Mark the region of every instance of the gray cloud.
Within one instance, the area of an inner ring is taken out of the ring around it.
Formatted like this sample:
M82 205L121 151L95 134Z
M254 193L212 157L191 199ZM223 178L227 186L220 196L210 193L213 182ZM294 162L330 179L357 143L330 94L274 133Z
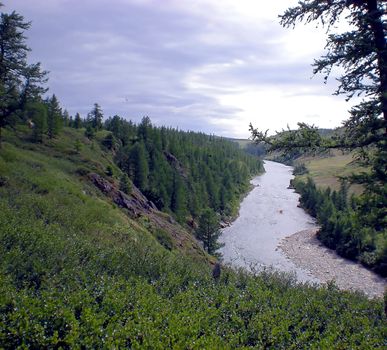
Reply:
M280 57L281 48L276 43L282 32L276 21L256 24L253 28L246 23L204 11L191 11L171 1L140 1L118 0L111 1L39 0L31 1L15 0L6 5L5 11L14 9L32 21L32 29L27 33L32 50L31 59L41 61L44 67L50 71L50 92L56 94L70 113L79 112L84 115L90 110L94 102L99 102L107 116L116 114L136 120L147 114L156 124L181 127L179 128L232 135L233 131L222 125L215 125L212 120L236 118L241 109L237 106L226 106L219 103L217 96L225 92L230 93L249 87L276 86L293 86L293 93L297 93L297 86L302 86L311 74L310 65L283 61L276 63L274 58ZM320 81L311 85L320 85Z

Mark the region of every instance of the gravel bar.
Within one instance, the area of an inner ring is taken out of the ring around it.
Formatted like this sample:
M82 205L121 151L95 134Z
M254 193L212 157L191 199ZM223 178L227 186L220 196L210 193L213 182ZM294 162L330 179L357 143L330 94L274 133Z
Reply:
M334 251L326 247L319 242L316 236L317 229L311 229L298 232L281 240L279 246L285 254L295 265L308 271L315 277L323 283L334 281L338 288L344 290L358 291L362 292L370 298L377 297L383 297L384 290L387 288L387 279L381 277L372 272L361 265L341 257Z

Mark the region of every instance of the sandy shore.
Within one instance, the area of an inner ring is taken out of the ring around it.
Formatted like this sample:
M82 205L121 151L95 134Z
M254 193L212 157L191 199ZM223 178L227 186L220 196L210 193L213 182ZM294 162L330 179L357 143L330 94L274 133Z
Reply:
M323 283L334 280L338 288L345 290L361 291L369 297L382 297L387 284L387 279L382 278L360 265L345 259L341 257L331 250L324 246L317 240L316 235L317 229L312 230L304 230L287 237L281 241L279 246L293 263L309 272Z

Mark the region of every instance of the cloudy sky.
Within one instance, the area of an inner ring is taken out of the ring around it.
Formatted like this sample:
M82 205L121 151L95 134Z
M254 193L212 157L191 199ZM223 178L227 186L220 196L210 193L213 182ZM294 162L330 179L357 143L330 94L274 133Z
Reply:
M328 85L324 85L322 76L313 77L311 64L323 51L325 40L324 32L313 25L305 26L301 25L294 30L281 28L277 17L297 0L258 1L254 0L13 0L3 0L5 12L16 10L33 24L27 33L32 62L40 61L45 69L50 71L49 80L50 93L56 93L64 107L73 115L79 111L84 117L96 101L101 105L106 117L116 114L136 122L146 115L156 124L232 137L249 137L248 126L250 122L261 129L280 130L288 125L293 128L299 120L322 127L336 127L345 119L350 105L341 97L332 96L335 86L334 78Z

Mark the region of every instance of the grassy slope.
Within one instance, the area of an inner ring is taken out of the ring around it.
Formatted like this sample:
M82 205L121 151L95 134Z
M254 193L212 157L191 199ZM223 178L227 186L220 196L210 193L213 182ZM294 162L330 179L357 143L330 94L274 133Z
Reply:
M96 141L93 145L84 138L82 132L66 129L58 140L41 145L33 144L21 140L25 133L19 133L18 137L8 131L0 156L0 348L109 348L190 349L277 348L281 349L340 348L382 349L385 344L386 324L381 301L370 301L360 295L337 291L333 286L317 289L306 286L296 286L293 280L285 276L264 273L256 276L224 270L221 279L217 282L212 279L208 264L191 258L193 253L185 249L169 251L158 244L147 219L133 220L105 198L87 179L85 172L91 171L103 174L107 164L118 172L112 163L111 156L100 148ZM78 137L83 144L81 154L74 153L74 143Z
M139 232L151 240L161 232L153 232L153 228L145 216L134 221L94 187L86 174L93 172L98 173L117 185L121 174L120 170L114 164L111 153L106 151L99 145L98 138L102 139L105 131L101 132L93 143L83 136L83 132L67 128L62 132L60 137L54 140L46 140L45 145L29 143L25 131L19 132L18 136L10 132L6 138L10 141L4 143L0 156L0 174L7 184L0 189L5 192L5 196L17 202L11 206L24 205L28 208L33 208L31 215L35 214L46 218L47 223L55 222L65 229L92 235L93 231L104 232L110 232L116 228L120 230L127 230L129 235L137 236ZM200 250L194 239L180 240L175 246L180 248L182 252L193 255ZM114 177L109 177L104 173L109 165L113 169ZM82 146L79 153L75 151L75 141L80 139ZM181 228L181 232L185 237L191 237ZM165 214L165 220L169 221L169 216Z
M356 172L360 169L357 165L353 163L354 159L352 153L343 153L340 151L331 151L329 155L325 156L305 157L298 159L296 163L304 163L309 170L309 174L299 177L305 179L308 175L312 177L318 186L326 188L326 187L330 187L333 189L338 190L340 186L340 182L339 177L343 176L347 176L354 172ZM351 191L355 193L361 193L361 187L356 185L351 186Z

